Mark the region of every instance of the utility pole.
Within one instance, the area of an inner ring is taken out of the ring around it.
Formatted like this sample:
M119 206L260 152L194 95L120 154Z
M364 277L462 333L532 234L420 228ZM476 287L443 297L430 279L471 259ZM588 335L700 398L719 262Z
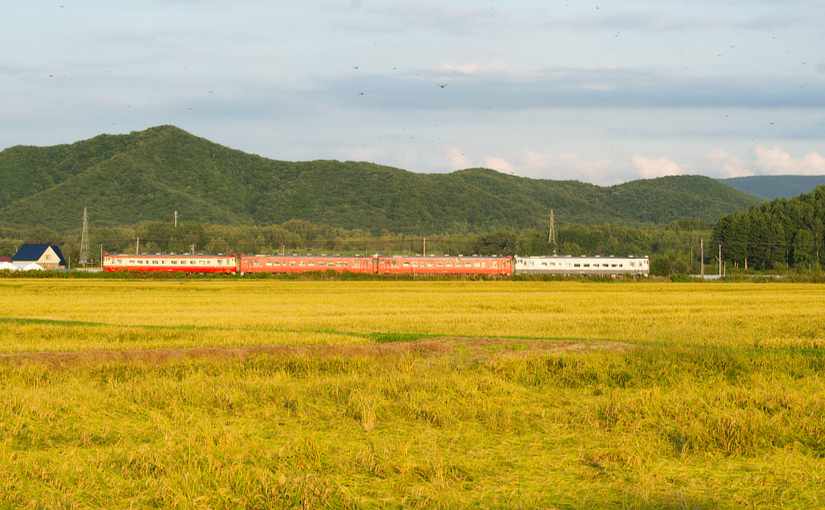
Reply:
M702 278L703 280L704 278L704 248L703 239L700 239L700 274Z
M79 258L79 265L84 266L88 265L89 253L88 224L87 208L85 206L83 209L83 216L82 225L81 240Z
M140 239L138 236L136 239L136 255L139 255L140 253Z
M552 245L553 251L553 255L556 255L557 247L557 237L555 217L554 209L550 209L549 213L548 222L548 244Z
M178 222L178 212L176 209L174 212L174 216L173 223L175 228L177 228Z
M722 247L721 242L718 246L718 274L720 278L721 278L723 274L722 267Z
M427 242L426 238L427 237L423 238L423 256L425 256L426 258L427 253L426 246L426 242Z
M99 247L99 251L100 255L99 264L102 271L103 265L103 244L100 244Z
M191 255L195 256L195 246L197 245L193 244L191 246Z

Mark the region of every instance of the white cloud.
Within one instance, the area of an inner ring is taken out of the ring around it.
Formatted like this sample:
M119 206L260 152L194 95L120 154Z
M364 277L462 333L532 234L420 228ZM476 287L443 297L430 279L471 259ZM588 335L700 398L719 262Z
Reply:
M636 155L632 159L632 163L636 170L638 175L643 178L653 178L665 176L685 174L686 170L679 164L667 158L650 158Z
M739 177L751 175L753 172L738 158L723 150L718 149L711 152L708 156L711 166L719 170L720 175L724 177Z
M611 180L611 162L606 159L593 160L584 158L574 152L546 153L534 151L527 151L522 160L525 173L530 176L553 179L569 179L589 181L593 182Z
M381 160L384 152L380 149L375 147L365 147L358 147L349 149L345 151L345 158L350 161L365 161L372 162Z
M825 157L817 152L811 152L799 158L795 158L788 152L778 147L768 147L758 146L755 150L756 160L755 164L761 173L770 174L807 174L812 175L821 174L825 174Z
M513 165L508 161L502 158L493 156L485 158L484 163L484 167L488 168L502 172L511 174L515 173Z
M469 160L466 156L463 150L457 147L450 147L447 151L447 158L449 162L450 167L455 170L470 168L472 166L473 166Z

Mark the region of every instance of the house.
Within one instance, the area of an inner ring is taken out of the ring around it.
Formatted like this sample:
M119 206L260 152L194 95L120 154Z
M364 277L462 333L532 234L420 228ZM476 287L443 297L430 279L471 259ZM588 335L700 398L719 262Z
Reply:
M19 248L17 252L12 258L13 264L19 268L27 267L33 269L32 264L35 264L46 270L50 270L67 269L67 263L58 245L49 244L24 244Z
M12 258L10 257L4 256L0 256L0 263L10 263L12 262Z

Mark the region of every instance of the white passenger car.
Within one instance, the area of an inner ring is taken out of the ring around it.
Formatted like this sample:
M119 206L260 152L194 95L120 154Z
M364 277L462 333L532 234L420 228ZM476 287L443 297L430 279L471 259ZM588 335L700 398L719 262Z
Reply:
M644 276L649 276L649 257L615 257L583 256L579 257L569 256L535 256L533 257L515 257L514 270L516 274L596 275L607 276L619 275Z

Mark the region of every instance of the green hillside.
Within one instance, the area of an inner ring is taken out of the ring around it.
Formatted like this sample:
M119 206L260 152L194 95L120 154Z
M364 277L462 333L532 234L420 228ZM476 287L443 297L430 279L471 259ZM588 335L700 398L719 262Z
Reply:
M694 176L669 177L604 187L573 181L536 180L508 175L485 169L470 169L447 174L421 174L368 163L328 161L296 162L276 161L226 148L168 125L126 135L104 135L70 145L43 148L13 147L0 153L0 222L10 225L45 225L57 230L76 227L84 204L97 225L116 225L171 218L174 209L190 221L226 224L271 224L297 219L352 229L386 230L397 232L432 232L463 231L502 227L533 227L542 225L548 208L553 207L562 221L570 223L666 223L687 217L713 222L723 215L757 204L758 200L709 178Z
M811 191L818 186L825 185L825 175L814 176L802 175L760 175L725 179L721 180L726 184L739 190L752 195L769 199L794 197Z

